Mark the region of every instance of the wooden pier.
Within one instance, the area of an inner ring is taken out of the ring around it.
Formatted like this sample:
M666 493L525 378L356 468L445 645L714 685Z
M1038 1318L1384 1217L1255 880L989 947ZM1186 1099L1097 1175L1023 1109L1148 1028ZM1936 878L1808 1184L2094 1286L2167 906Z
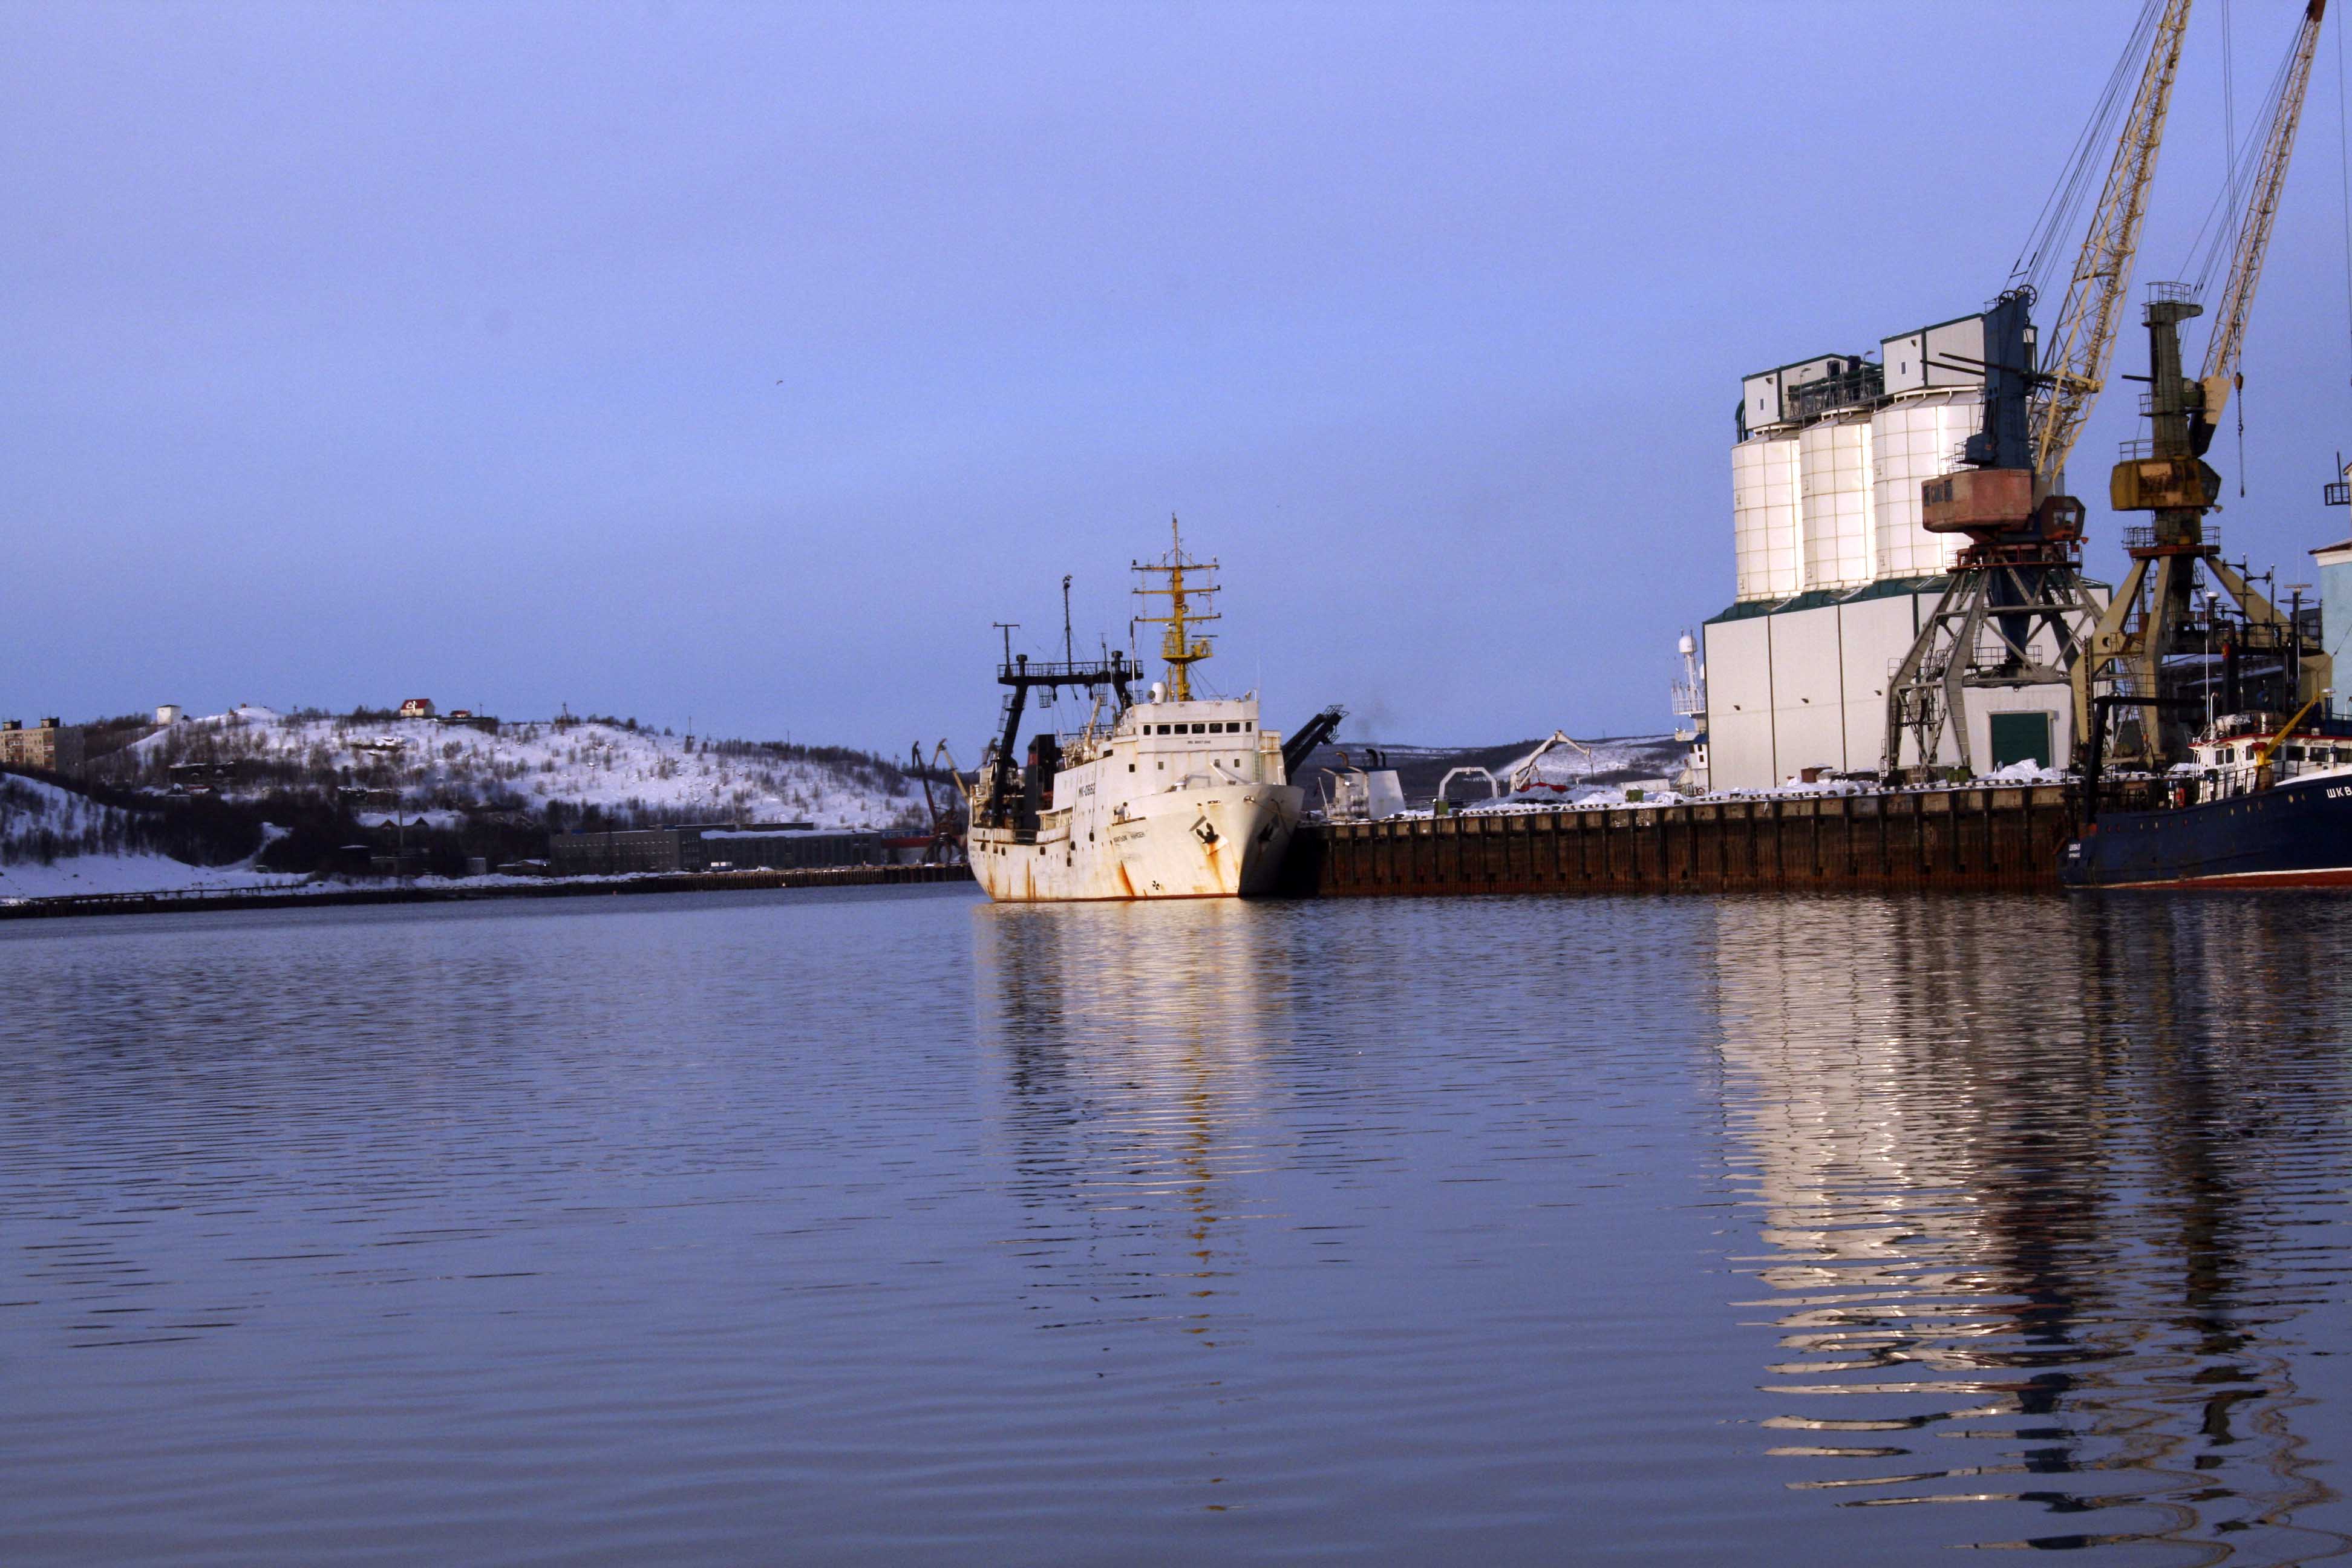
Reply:
M2044 785L1720 801L1596 809L1488 813L1302 826L1286 869L1286 891L1295 896L1404 896L1500 892L1555 893L2002 889L2056 890L2059 852L2074 831L2074 804L2065 787Z

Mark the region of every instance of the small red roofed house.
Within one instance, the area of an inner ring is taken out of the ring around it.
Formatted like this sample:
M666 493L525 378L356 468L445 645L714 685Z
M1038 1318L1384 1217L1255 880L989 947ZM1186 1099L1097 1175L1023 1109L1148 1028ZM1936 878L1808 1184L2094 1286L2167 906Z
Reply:
M403 700L398 713L403 719L429 718L435 716L435 707L431 700L423 698L414 698Z

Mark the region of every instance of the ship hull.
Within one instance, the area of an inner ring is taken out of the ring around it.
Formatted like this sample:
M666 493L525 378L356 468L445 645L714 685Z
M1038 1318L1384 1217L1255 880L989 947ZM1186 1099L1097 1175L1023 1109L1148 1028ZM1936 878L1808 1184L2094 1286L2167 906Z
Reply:
M1275 883L1298 820L1304 793L1295 786L1246 783L1216 788L1172 791L1129 800L1114 812L1084 813L1030 835L982 826L972 828L968 847L975 879L994 901L1019 902L1244 897L1268 891Z
M2059 877L2068 888L2239 889L2352 886L2352 774L2335 773L2233 798L2169 811L2101 813L2091 831L2064 848Z

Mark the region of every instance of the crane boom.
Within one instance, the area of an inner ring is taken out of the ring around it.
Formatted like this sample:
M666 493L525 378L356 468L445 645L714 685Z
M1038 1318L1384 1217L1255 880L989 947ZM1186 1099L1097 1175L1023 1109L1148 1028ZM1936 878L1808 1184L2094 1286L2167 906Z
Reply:
M2200 378L2204 400L2200 417L2208 424L2218 420L2240 363L2246 321L2264 260L2299 121L2324 15L2326 0L2310 0L2284 71L2244 216L2241 226L2224 292L2208 342Z
M2103 385L2142 224L2190 9L2190 0L2166 0L2116 153L2058 315L2054 353L2045 360L2049 389L2032 411L2032 444L2035 476L2045 485L2053 486Z

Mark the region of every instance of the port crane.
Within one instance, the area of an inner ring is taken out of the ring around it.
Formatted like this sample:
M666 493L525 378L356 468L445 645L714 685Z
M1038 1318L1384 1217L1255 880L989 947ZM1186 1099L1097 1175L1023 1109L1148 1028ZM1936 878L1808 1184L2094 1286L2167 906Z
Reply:
M961 852L965 838L965 816L958 807L965 794L963 779L944 738L938 741L928 762L919 741L912 744L908 773L917 779L922 791L929 829L929 841L923 855L922 864L951 864ZM931 779L943 772L947 786L942 797L935 797Z
M2199 375L2185 374L2180 342L2180 324L2203 313L2197 287L2185 283L2153 283L2144 315L2150 343L2147 437L2127 442L2111 474L2110 500L2116 511L2150 511L2151 522L2125 531L2131 568L2100 618L2075 672L2077 714L2087 719L2098 687L2122 711L2110 759L2124 765L2159 766L2186 758L2193 703L2182 699L2173 661L2192 647L2185 635L2195 626L2210 643L2214 600L2209 593L2203 625L2197 623L2197 579L2201 569L2236 605L2242 621L2228 630L2224 658L2236 707L2242 655L2274 665L2294 689L2270 694L2272 704L2308 704L2332 685L2331 660L2298 624L2221 558L2202 521L2221 497L2221 477L2203 460L2239 376L2246 322L2267 252L2316 49L2326 0L2307 0L2295 37L2267 98L2256 163L2242 210L2230 213L2236 228L2231 260ZM2195 680L2210 689L2212 672L2200 658Z
M1923 526L1931 531L1966 534L1942 596L1889 682L1883 773L1891 781L1910 767L1930 772L1948 746L1962 769L1973 772L1965 696L1967 689L2074 684L2081 735L2085 689L2076 675L2101 614L2080 575L2083 504L2063 491L2067 458L2102 389L2138 243L2189 15L2190 0L2150 0L2125 58L2147 37L2127 111L2058 313L2053 351L2036 367L2031 286L2011 289L1987 314L1984 427L1964 448L1963 467L1924 486ZM2120 67L2046 213L2053 233L2088 174L2104 124L2124 76Z

